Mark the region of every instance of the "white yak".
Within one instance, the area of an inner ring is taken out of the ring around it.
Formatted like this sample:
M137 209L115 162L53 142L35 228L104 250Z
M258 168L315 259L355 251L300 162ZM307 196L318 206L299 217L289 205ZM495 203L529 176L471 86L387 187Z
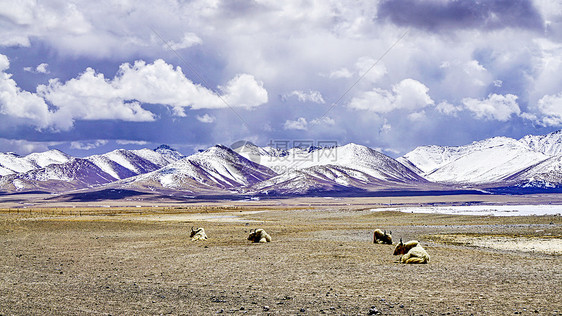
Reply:
M265 230L261 229L252 229L248 238L248 240L249 240L255 243L260 243L271 242L271 237Z
M191 226L191 232L190 236L192 241L205 240L208 238L203 227L202 229L201 227L194 230L193 226L192 228Z
M409 241L404 244L401 238L400 241L396 246L394 253L394 255L401 255L400 260L401 263L413 264L416 263L428 263L430 259L429 255L424 248L420 245L418 241L416 240Z

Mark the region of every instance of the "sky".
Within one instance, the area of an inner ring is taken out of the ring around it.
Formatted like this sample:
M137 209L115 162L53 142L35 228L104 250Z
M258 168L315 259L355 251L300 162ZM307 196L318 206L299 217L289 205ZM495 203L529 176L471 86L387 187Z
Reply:
M562 129L562 2L551 0L498 0L476 1L444 0L325 0L155 1L0 0L0 152L14 152L23 155L55 148L78 157L107 152L117 148L136 149L168 144L186 155L217 144L229 145L245 139L258 145L337 142L363 144L396 158L421 145L457 146L496 136L519 138L529 134L544 134Z

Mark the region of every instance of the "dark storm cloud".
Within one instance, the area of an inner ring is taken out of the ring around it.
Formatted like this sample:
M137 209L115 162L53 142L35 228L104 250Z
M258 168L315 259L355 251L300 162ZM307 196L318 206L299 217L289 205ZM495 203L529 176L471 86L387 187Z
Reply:
M510 27L539 30L543 28L544 22L541 16L530 0L498 0L482 1L430 0L383 0L379 5L378 12L379 18L388 19L397 25L410 26L427 30L433 32L440 32L451 30L472 28L490 30Z

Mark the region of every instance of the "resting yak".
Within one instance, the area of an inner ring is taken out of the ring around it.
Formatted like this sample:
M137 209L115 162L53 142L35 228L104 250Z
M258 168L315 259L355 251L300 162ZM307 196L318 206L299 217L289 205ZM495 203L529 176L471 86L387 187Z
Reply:
M255 243L260 243L271 242L271 236L262 229L252 229L248 238L248 240L249 240Z
M419 245L419 242L415 240L409 241L407 243L403 243L401 238L400 241L396 246L394 253L394 255L401 255L400 260L401 263L413 264L417 263L421 264L422 263L428 263L430 259L429 255L424 248Z
M373 243L384 244L392 244L392 235L391 237L392 232L390 230L389 233L388 233L379 229L377 229L374 231L373 238Z
M205 240L208 238L203 227L202 229L201 227L194 230L193 226L192 228L191 226L191 232L190 236L192 241Z

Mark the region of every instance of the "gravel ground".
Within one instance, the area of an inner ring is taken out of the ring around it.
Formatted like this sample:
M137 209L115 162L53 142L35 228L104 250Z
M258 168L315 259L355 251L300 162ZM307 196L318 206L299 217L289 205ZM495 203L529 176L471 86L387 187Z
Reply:
M344 210L321 209L301 210L274 210L256 213L230 214L243 216L238 220L214 220L199 214L176 216L168 221L152 215L74 216L40 216L20 214L0 214L0 315L51 314L136 315L143 314L202 315L219 314L280 315L363 315L380 313L386 315L512 315L517 314L560 315L562 310L562 256L515 249L508 250L483 247L450 237L475 238L499 237L517 239L546 238L559 241L562 237L562 219L558 216L539 216L506 218L377 212L350 209ZM374 228L392 230L394 238L418 239L432 257L428 265L405 265L396 263L397 257L392 256L393 246L371 244L371 233ZM274 237L271 244L252 244L245 239L250 228L263 227ZM204 227L210 240L202 242L189 242L188 232L191 225ZM224 219L225 214L216 214L215 219Z

